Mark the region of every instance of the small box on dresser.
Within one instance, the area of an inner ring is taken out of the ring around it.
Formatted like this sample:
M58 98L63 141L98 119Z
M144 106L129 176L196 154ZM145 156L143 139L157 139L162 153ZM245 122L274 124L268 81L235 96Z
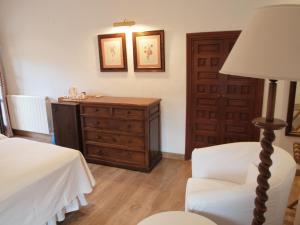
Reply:
M112 97L105 96L98 99L94 99L83 101L80 105L81 122L83 141L84 155L88 162L98 163L106 165L121 167L136 170L148 172L159 162L162 157L160 147L160 99L138 98Z

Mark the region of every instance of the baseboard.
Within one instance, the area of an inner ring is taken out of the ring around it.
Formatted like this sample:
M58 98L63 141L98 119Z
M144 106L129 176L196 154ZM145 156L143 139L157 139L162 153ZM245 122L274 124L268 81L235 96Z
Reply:
M13 129L14 136L18 137L22 137L28 139L42 142L51 143L51 135L43 134L32 132L19 130Z
M183 154L173 153L166 152L162 152L162 157L164 158L173 159L180 160L184 160L184 156Z

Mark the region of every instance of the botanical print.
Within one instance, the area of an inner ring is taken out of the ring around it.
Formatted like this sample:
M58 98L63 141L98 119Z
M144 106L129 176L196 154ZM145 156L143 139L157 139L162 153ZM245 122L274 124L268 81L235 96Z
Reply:
M115 38L106 38L101 40L101 45L103 60L103 67L106 68L123 68L124 66L123 56L122 47L122 39L121 37L117 37Z
M138 68L157 68L161 67L161 63L160 42L160 35L150 35L148 36L142 36L136 37L137 57L137 64Z

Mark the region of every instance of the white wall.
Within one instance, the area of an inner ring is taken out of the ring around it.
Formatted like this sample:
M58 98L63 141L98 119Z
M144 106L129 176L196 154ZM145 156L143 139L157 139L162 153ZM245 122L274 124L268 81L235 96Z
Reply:
M45 95L54 98L67 94L67 89L72 85L78 87L79 91L86 91L91 94L98 93L116 96L133 96L156 97L162 98L162 150L167 152L184 153L185 139L186 76L186 33L195 32L230 30L241 29L255 7L266 2L259 0L160 0L145 1L139 0L31 0L24 1L15 0L0 0L0 45L8 82L8 90L10 94ZM140 31L154 29L164 29L166 38L166 73L135 73L133 69L131 31ZM125 18L134 20L139 24L127 32L127 51L129 72L125 73L100 73L99 66L97 39L97 35L106 33L123 32L122 28L113 28L112 23ZM281 102L282 108L278 108L280 116L285 119L285 106ZM279 88L281 93L286 92L285 88ZM280 136L283 144L285 138Z

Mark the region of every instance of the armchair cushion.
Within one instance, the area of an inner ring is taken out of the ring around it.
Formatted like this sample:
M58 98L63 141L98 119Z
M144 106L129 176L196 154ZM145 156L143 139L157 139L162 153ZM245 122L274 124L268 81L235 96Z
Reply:
M246 184L251 183L257 183L257 178L259 173L257 165L256 165L253 163L252 162L249 166L247 175L246 180L245 184L246 182Z
M205 201L204 198L205 198L212 193L214 194L218 192L222 192L225 190L231 190L234 188L239 186L238 184L231 182L224 181L213 179L194 178L190 178L187 183L186 202L186 203L185 207L192 211L205 211L206 207L210 206L213 201L214 203L212 204L218 204L219 199L215 199L214 196L210 196L213 197L208 200L210 201Z
M233 182L239 184L244 184L247 176L249 165L254 162L258 161L258 154L260 150L260 144L256 142L239 142L235 143L225 144L203 148L195 149L192 154L192 177L197 178L204 178L224 180L229 182Z

